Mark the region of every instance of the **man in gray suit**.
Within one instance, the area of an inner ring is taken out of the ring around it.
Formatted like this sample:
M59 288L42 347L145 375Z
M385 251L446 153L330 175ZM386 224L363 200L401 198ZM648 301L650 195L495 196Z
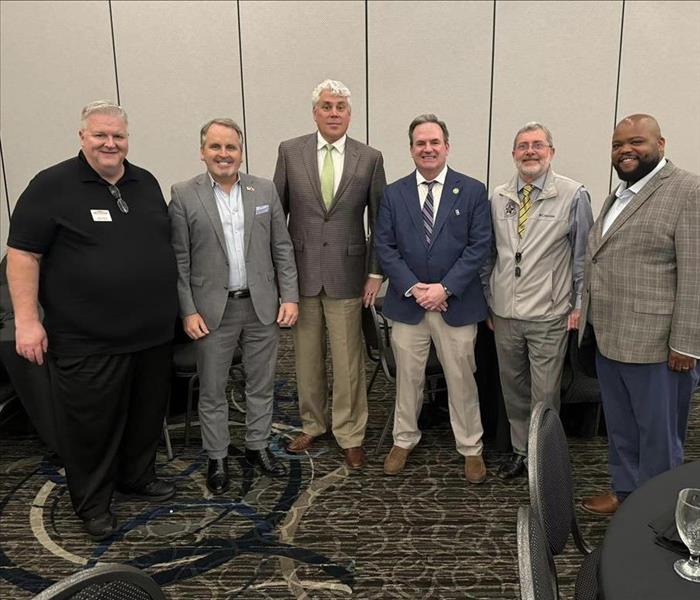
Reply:
M298 393L303 432L288 445L289 452L300 453L309 449L316 438L327 432L327 378L325 369L326 327L329 335L333 372L332 431L340 447L344 450L346 463L352 468L362 468L366 459L362 447L368 414L364 372L361 324L361 308L374 302L382 281L371 238L367 241L364 224L365 210L370 232L373 228L377 210L386 181L380 152L347 136L351 113L350 90L339 81L325 80L312 93L313 116L318 128L317 132L285 141L280 144L274 180L284 209L289 215L289 229L294 247L300 282L300 313L294 336Z
M612 163L623 183L606 200L589 236L585 268L582 316L593 325L597 342L596 364L608 432L610 472L613 492L583 499L582 508L596 514L612 514L627 496L647 480L683 462L683 451L691 397L699 378L700 331L700 177L676 167L664 157L665 142L656 119L646 114L634 114L623 119L615 129L612 140Z
M243 154L243 133L232 119L220 118L209 121L201 128L201 157L208 171L187 181L173 185L169 209L172 225L172 240L178 264L178 294L185 332L195 341L200 385L199 414L204 448L209 456L207 486L215 495L225 492L229 485L227 456L230 439L225 388L234 351L240 339L246 376L246 459L271 476L285 475L286 470L270 451L268 443L272 422L274 379L280 326L291 326L296 322L298 311L297 273L284 213L272 181L239 172Z

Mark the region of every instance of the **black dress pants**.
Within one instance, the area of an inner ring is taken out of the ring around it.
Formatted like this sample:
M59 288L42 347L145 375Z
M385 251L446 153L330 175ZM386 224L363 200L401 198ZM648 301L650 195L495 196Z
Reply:
M142 486L155 479L155 457L168 401L172 360L172 344L166 344L131 353L110 355L66 356L48 353L60 456L64 461L68 487L75 512L83 520L108 512L115 485L133 488Z

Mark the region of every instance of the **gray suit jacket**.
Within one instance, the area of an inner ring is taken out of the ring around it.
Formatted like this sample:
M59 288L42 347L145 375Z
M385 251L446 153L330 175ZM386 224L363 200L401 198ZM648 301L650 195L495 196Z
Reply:
M386 183L382 156L380 152L349 137L346 140L343 174L330 209L326 209L321 192L317 155L317 133L285 141L280 144L274 180L283 208L289 216L289 230L294 248L302 296L316 296L323 289L328 296L335 298L352 298L361 296L364 283L368 272L381 274L374 253L372 236L367 243L364 226L364 212L367 207L369 229L372 233L380 200Z
M216 329L221 322L228 296L229 269L223 229L209 175L205 173L172 186L169 213L171 218L172 236L178 267L178 293L181 317L199 312L209 329ZM277 317L280 296L282 302L298 302L297 274L290 240L283 211L273 184L268 180L240 173L241 192L244 211L244 238L246 275L253 305L260 321L265 324L273 323Z
M599 349L604 356L621 362L638 363L665 362L670 349L696 356L700 355L700 177L678 168L669 163L647 183L616 219L603 237L602 230L604 217L615 199L614 194L608 197L589 235L585 268L582 313L584 320L579 330L581 337L586 320L593 325Z

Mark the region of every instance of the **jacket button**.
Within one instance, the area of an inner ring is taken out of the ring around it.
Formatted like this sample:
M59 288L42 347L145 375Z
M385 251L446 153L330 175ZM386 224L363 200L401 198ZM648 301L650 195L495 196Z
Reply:
M593 264L596 264L597 263L597 259L595 258L593 258L592 261Z
M322 246L324 246L324 247L328 245L328 244L327 242L323 242Z

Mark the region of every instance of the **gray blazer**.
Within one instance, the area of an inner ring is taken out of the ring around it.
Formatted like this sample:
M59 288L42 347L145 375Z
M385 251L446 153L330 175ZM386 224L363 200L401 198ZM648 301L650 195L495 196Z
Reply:
M364 283L368 272L381 274L375 256L372 236L367 243L364 225L365 207L370 233L374 230L376 215L386 182L381 152L348 137L346 141L343 173L332 204L327 211L322 197L317 158L317 133L285 141L280 144L274 180L284 210L289 216L289 230L294 248L302 296L316 296L323 289L328 296L335 298L353 298L361 296Z
M199 312L209 329L216 329L220 324L227 301L229 270L223 229L209 175L205 173L183 182L172 185L169 209L172 231L172 242L176 255L178 270L178 293L181 317ZM244 211L244 237L246 274L252 302L259 320L265 325L276 321L280 296L282 302L298 302L297 275L291 242L286 226L285 217L274 186L270 180L240 173L241 192Z
M614 193L608 197L589 235L585 267L580 338L586 321L592 323L600 352L610 359L631 363L666 362L670 348L682 353L700 356L700 177L675 167L670 162L648 182L611 225L606 235L602 235L603 219L615 199Z

